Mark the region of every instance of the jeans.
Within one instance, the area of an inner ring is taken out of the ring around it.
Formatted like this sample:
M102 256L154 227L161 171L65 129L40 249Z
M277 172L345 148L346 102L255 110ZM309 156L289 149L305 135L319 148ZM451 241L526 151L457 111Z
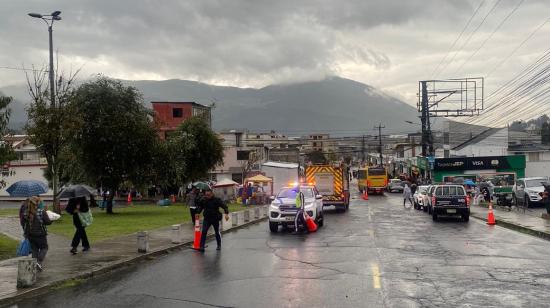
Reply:
M45 236L37 236L39 237L33 236L29 236L28 239L31 247L32 255L33 258L37 259L38 263L41 264L45 258L46 254L47 254L48 248L47 237Z
M74 248L78 247L81 241L82 241L82 246L85 248L90 248L90 246L85 229L85 228L80 226L79 228L77 225L76 230L74 236L72 240L71 246Z
M211 225L214 228L215 234L216 239L218 247L221 247L221 235L219 229L219 225L220 221L210 222L205 219L203 222L200 245L201 249L204 249L208 230L209 230Z

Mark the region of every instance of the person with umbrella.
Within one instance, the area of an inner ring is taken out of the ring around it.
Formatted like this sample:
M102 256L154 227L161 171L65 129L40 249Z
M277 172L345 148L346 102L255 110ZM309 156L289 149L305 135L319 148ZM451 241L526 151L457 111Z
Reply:
M37 263L36 265L38 270L42 272L43 262L46 256L48 250L47 233L46 225L50 225L52 223L46 211L44 204L38 196L34 196L26 200L25 200L20 210L20 222L23 229L25 238L29 241L31 248L33 258L37 259Z
M90 244L86 233L85 226L81 218L82 213L89 213L90 210L87 202L86 197L73 197L75 198L70 198L67 206L66 211L73 216L73 224L76 230L72 240L71 245L72 249L70 250L71 254L76 255L79 244L82 243L83 248L82 251L85 252L90 249Z

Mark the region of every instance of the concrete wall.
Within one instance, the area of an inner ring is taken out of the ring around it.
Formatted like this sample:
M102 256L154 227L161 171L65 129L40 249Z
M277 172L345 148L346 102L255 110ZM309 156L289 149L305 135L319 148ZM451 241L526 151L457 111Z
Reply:
M550 176L550 161L542 161L540 162L526 162L526 164L525 177L529 177Z

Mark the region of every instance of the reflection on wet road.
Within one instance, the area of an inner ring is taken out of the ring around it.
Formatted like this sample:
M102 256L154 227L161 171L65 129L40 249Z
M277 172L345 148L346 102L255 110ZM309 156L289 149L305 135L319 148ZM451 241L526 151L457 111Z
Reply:
M386 194L386 196L371 196L368 202L355 199L347 213L326 212L326 224L315 234L295 235L284 232L271 234L266 222L224 235L222 252L215 251L212 244L204 255L188 250L180 252L87 282L78 287L53 293L40 300L44 307L80 306L86 307L364 307L539 306L546 306L550 298L547 292L550 286L550 242L472 220L468 223L451 220L433 222L430 216L420 211L404 209L399 194ZM36 305L38 301L30 300L18 305L24 307Z

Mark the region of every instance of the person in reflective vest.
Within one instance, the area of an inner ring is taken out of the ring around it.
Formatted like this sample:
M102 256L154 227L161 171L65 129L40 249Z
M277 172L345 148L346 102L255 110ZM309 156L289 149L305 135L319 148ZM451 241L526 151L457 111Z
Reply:
M305 226L305 218L304 214L305 204L305 198L303 192L301 192L299 187L298 186L297 190L295 202L296 208L298 208L298 210L295 217L295 232L298 232L298 227L300 223L304 226Z

